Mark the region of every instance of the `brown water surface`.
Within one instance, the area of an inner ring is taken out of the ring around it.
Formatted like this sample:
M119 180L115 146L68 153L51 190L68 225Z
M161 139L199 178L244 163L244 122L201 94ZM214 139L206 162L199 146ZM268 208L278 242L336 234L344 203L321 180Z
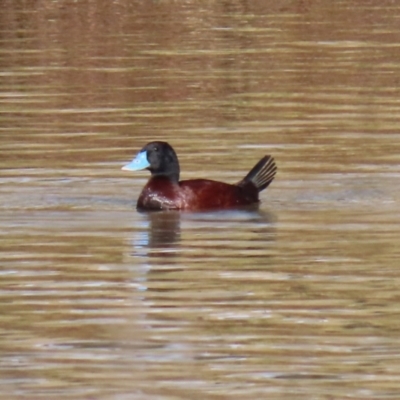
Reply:
M393 1L208 1L46 1L24 2L5 0L0 15L0 337L0 398L53 399L396 399L400 398L400 29L400 5ZM169 140L179 153L183 178L204 177L235 183L265 154L273 154L279 169L277 178L264 193L259 210L189 214L169 213L139 214L134 204L149 174L121 172L120 168L149 140Z

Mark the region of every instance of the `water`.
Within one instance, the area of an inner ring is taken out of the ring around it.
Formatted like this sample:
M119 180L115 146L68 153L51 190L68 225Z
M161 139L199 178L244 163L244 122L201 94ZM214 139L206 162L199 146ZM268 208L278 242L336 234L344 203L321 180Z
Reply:
M399 203L400 105L399 6L394 2L270 2L137 2L58 2L23 4L8 2L2 6L0 29L0 276L0 393L2 398L146 399L396 399L400 397L399 318ZM134 204L148 176L147 172L129 173L119 170L146 143L152 140L167 140L177 149L184 179L203 177L236 183L265 154L273 154L278 166L277 178L264 193L259 210L204 213L137 213Z

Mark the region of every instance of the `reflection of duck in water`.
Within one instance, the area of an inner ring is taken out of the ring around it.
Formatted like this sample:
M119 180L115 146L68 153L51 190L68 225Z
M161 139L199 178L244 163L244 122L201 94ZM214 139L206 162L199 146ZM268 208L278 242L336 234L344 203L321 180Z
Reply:
M275 176L277 168L272 156L264 156L241 181L234 185L207 179L195 179L179 181L180 168L177 156L172 147L167 142L151 142L146 145L129 164L125 165L122 169L132 171L147 169L151 171L151 177L142 191L137 203L137 208L143 210L187 210L192 211L234 208L259 203L259 193L271 183Z
M144 216L148 218L150 225L147 233L148 235L147 247L155 249L163 249L174 248L180 243L180 212L169 212L147 213Z

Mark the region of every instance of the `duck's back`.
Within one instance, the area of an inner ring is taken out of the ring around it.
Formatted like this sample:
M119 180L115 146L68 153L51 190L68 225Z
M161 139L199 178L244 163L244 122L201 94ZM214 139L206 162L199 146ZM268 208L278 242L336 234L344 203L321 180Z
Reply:
M258 190L254 187L246 187L246 188L217 181L205 179L194 179L192 180L186 180L179 182L179 187L180 187L183 209L190 210L202 210L225 209L248 205L258 202Z

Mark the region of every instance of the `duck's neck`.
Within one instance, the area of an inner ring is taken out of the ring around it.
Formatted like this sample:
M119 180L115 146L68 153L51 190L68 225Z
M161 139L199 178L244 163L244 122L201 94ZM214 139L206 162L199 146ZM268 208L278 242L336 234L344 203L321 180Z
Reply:
M178 161L176 160L177 161L169 164L167 165L169 166L164 166L164 168L157 170L151 170L152 178L155 177L164 177L171 181L172 182L178 184L179 180L180 173L180 169Z

